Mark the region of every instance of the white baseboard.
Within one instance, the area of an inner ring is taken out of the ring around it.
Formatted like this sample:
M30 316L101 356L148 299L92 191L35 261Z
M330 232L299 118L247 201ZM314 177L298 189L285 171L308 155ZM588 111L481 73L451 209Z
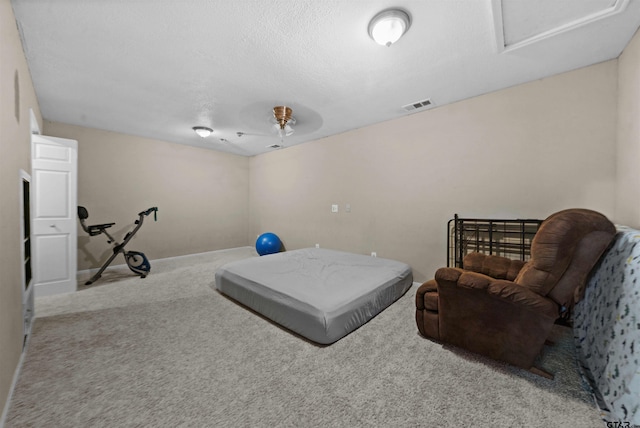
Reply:
M212 253L218 253L231 251L244 248L254 248L251 246L242 246L244 247L239 247L227 249L223 249L204 252L198 253L189 254L158 259L153 259L152 261L160 262L165 261L173 260L177 260L194 256L202 255ZM82 270L77 272L77 276L78 280L82 279L86 279L92 277L94 273L98 271L100 268L94 268ZM105 269L105 272L110 270L126 268L126 264L118 264L116 265L111 265Z
M213 253L220 253L232 251L244 248L255 248L251 246L243 246L241 247L237 247L233 248L216 250L190 254L183 255L170 257L159 259L155 259L155 261L177 260L179 259Z
M23 349L16 368L14 372L12 383L10 387L9 391L3 410L2 415L0 419L0 428L4 428L10 405L12 400L13 394L19 378L28 346L30 335L29 334L25 345Z
M38 299L37 298L46 296L70 293L77 291L77 283L69 284L70 281L62 283L44 284L37 284L33 286L34 290L34 298Z

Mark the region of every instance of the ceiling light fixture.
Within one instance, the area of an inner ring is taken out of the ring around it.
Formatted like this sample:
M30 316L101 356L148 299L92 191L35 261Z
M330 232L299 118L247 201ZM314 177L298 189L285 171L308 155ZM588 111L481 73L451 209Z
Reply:
M388 9L379 13L370 21L368 29L370 37L378 44L389 47L392 44L398 41L409 28L411 24L411 20L409 15L406 11L399 9Z
M200 126L196 126L192 128L200 137L205 138L209 136L210 136L213 131L213 129L206 127Z
M273 129L280 137L282 139L286 136L290 136L294 131L292 125L295 125L296 119L292 115L292 110L290 107L282 106L277 106L273 108L273 116L276 122L273 127Z

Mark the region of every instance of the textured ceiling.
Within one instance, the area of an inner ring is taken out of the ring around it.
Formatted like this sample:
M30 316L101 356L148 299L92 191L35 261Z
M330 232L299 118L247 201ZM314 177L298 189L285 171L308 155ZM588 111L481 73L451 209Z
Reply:
M287 147L410 114L402 106L430 98L431 108L618 57L640 25L640 0L362 0L91 0L11 0L44 119L253 156L270 150L267 146L281 142L270 130L271 107L282 103L292 107L297 121L294 134L283 141ZM389 48L374 44L366 29L372 16L392 6L406 9L413 19L407 35ZM214 129L212 136L202 140L190 128L205 125Z

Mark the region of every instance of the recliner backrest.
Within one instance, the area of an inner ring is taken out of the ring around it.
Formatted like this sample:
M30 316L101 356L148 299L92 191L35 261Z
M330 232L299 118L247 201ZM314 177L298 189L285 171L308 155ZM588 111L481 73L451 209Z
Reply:
M563 306L570 306L578 300L589 274L616 235L615 226L603 215L595 211L584 209L568 209L556 213L548 217L541 225L532 242L531 249L531 258L520 271L515 282L543 296L547 296Z

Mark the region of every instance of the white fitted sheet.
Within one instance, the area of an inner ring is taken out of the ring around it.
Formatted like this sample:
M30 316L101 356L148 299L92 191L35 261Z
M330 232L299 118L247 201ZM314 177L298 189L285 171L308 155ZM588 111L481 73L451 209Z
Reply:
M315 342L322 344L333 343L370 320L404 294L412 286L412 272L409 265L397 261L320 248L308 248L247 259L229 263L220 268L215 275L216 288L224 294L283 326Z

